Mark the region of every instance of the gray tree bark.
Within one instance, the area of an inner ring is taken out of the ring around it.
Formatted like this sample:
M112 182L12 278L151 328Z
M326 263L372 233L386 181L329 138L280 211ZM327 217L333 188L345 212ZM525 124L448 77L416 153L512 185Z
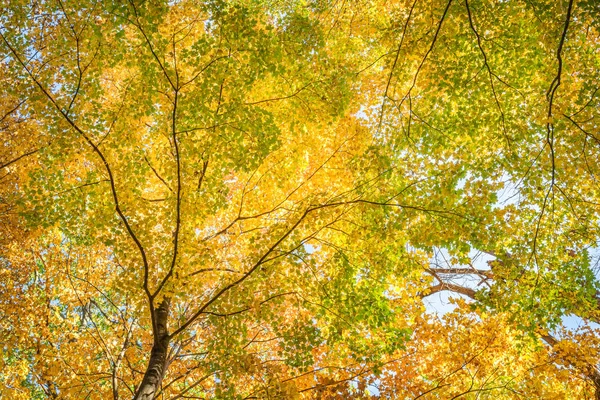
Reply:
M157 396L160 390L166 367L169 344L170 339L167 327L170 305L170 299L165 298L155 311L155 319L157 327L157 335L155 336L150 358L144 377L133 399L134 400L154 400Z

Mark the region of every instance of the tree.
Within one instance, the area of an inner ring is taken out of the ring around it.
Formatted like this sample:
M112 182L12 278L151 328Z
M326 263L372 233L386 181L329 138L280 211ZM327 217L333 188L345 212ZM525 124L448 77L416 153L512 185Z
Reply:
M3 213L2 270L2 392L13 398L363 398L377 384L380 398L443 396L564 396L568 386L578 398L600 394L595 323L600 315L598 272L593 266L598 224L597 157L598 20L594 2L399 1L395 2L261 1L26 2L9 0L0 15L3 146L0 150ZM454 312L434 323L423 307L423 298L446 290L467 297ZM559 331L564 317L575 313L587 323L580 332ZM491 255L484 267L472 260L476 251ZM446 256L444 266L435 261L434 254ZM516 368L495 368L510 361Z

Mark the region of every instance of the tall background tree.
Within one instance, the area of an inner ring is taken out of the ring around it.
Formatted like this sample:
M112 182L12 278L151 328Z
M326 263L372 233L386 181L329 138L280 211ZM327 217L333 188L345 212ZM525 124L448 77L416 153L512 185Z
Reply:
M595 266L598 235L598 145L597 108L599 59L598 10L594 1L262 1L6 1L0 15L2 146L0 150L2 234L1 353L0 393L11 398L221 398L600 398L597 322L600 317L598 271ZM426 299L441 292L460 295L453 311L442 317L423 307ZM564 326L564 317L578 315L581 327Z

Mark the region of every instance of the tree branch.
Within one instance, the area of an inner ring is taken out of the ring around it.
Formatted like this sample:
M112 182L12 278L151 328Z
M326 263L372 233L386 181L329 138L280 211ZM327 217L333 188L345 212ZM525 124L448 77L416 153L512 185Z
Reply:
M148 298L152 318L153 332L157 330L154 314L154 307L151 294L148 288L147 278L149 266L145 250L142 244L134 232L130 224L121 209L119 201L113 174L109 164L103 153L91 139L69 116L60 106L52 96L27 67L16 51L8 41L0 30L0 36L13 55L35 84L43 93L71 127L82 136L101 160L106 171L109 177L110 185L116 212L119 216L129 235L137 247L142 259L145 277L144 284L144 290Z

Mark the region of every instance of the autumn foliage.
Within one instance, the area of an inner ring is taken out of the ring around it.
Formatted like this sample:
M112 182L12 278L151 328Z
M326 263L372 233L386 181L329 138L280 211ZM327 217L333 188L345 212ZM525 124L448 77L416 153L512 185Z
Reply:
M294 0L69 1L2 0L0 10L0 399L600 399L600 279L598 242L600 238L600 133L597 122L600 96L600 19L596 0L431 0L364 1Z

